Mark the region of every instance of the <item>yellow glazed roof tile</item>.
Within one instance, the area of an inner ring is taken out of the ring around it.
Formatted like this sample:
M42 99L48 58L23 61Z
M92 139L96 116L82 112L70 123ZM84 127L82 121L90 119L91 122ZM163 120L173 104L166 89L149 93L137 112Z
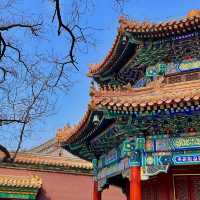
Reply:
M66 159L62 157L43 156L36 155L29 153L19 153L16 158L15 161L15 163L29 164L38 164L42 165L55 166L71 168L90 169L88 170L92 169L92 165L90 162L79 159L70 159L68 158Z
M31 176L20 176L4 175L0 175L0 186L5 186L20 187L33 188L37 188L39 189L41 187L42 183L42 179L38 176L33 175Z
M115 54L117 47L119 46L120 40L123 36L125 31L127 31L131 33L136 35L140 35L145 38L149 38L153 37L154 38L163 36L167 36L177 34L184 33L189 30L189 31L193 29L195 30L200 28L200 10L191 10L185 17L179 20L175 20L167 21L160 23L143 22L139 22L132 20L130 20L122 16L119 20L120 25L117 36L115 39L111 49L109 51L107 55L103 60L101 63L91 64L89 69L88 76L92 77L93 76L100 73L106 68L107 64L108 63L112 60Z
M106 107L108 109L126 111L136 109L153 109L154 106L169 105L169 103L172 107L174 103L175 104L182 102L187 102L191 101L200 102L200 84L199 80L170 84L166 84L162 82L163 78L151 82L148 86L141 88L133 88L129 85L117 88L101 88L98 90L97 88L93 88L92 94L92 98L90 104L93 110L97 110ZM62 131L58 131L57 136L57 143L69 143L81 135L83 128L87 126L89 120L89 116L86 120L81 120L78 126L73 126L76 128L64 129Z

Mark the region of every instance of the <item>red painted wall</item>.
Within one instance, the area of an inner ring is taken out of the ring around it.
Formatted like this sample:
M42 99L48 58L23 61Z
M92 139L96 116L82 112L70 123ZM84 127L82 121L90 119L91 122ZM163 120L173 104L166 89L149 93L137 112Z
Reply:
M93 186L92 177L90 176L79 175L62 173L50 172L40 171L36 171L20 169L16 169L0 168L0 174L9 175L37 175L41 177L43 182L42 188L38 198L38 200L92 200L92 192ZM122 193L121 189L114 187L110 187L110 188L104 191L102 195L102 200L126 200L126 196Z

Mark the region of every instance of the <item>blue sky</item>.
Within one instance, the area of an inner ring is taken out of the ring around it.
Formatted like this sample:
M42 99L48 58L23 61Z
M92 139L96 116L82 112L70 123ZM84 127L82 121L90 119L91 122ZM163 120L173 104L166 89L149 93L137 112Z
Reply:
M74 73L70 76L76 82L67 95L61 95L59 96L57 113L53 116L49 117L38 125L32 135L31 140L24 141L24 147L27 148L37 145L55 136L57 129L63 127L66 123L75 124L80 120L87 109L87 105L89 101L89 95L88 97L90 80L86 75L89 64L101 62L111 47L117 31L118 21L120 14L115 8L111 0L100 0L95 2L95 7L92 13L85 19L90 26L102 29L104 30L95 31L94 36L96 40L96 47L91 47L87 54L78 54L80 72ZM126 5L124 11L131 19L142 21L147 21L157 22L184 17L191 9L200 9L200 0L129 0ZM21 6L31 6L33 9L38 9L36 1L25 1L29 3ZM56 43L61 49L65 49L64 43L60 44ZM41 9L46 10L46 3Z

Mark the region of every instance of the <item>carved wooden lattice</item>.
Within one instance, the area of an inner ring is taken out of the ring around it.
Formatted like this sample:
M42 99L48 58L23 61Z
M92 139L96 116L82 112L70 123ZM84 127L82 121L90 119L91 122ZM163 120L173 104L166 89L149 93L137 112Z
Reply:
M190 200L189 189L189 183L188 185L189 181L188 176L175 176L174 179L175 199L178 200Z
M191 200L199 200L200 198L200 176L191 176L191 182L190 180L191 184L191 196L192 196Z
M200 200L200 175L177 175L175 176L174 177L173 190L174 197L173 195L173 200ZM163 191L162 184L166 184L167 183L163 183L163 178L162 180L155 178L156 179L151 179L142 183L142 200L163 200L163 197L165 200L169 198L166 196L164 196L168 193L162 194Z
M175 176L174 180L175 192L175 196L176 200L199 200L200 198L200 176L198 175L195 175L191 176Z

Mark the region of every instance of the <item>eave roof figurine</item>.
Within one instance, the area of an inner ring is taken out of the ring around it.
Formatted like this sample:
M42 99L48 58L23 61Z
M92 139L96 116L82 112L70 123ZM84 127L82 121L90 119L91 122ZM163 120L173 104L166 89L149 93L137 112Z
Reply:
M200 10L192 10L182 20L174 20L157 24L153 23L131 21L123 17L119 19L120 24L116 38L112 47L105 59L99 64L91 65L88 75L94 81L90 90L91 99L88 106L88 110L77 126L60 129L57 134L57 143L74 154L93 163L94 177L94 191L93 200L100 200L102 191L110 185L121 187L128 200L173 200L177 199L194 200L199 199L200 193L200 122Z

